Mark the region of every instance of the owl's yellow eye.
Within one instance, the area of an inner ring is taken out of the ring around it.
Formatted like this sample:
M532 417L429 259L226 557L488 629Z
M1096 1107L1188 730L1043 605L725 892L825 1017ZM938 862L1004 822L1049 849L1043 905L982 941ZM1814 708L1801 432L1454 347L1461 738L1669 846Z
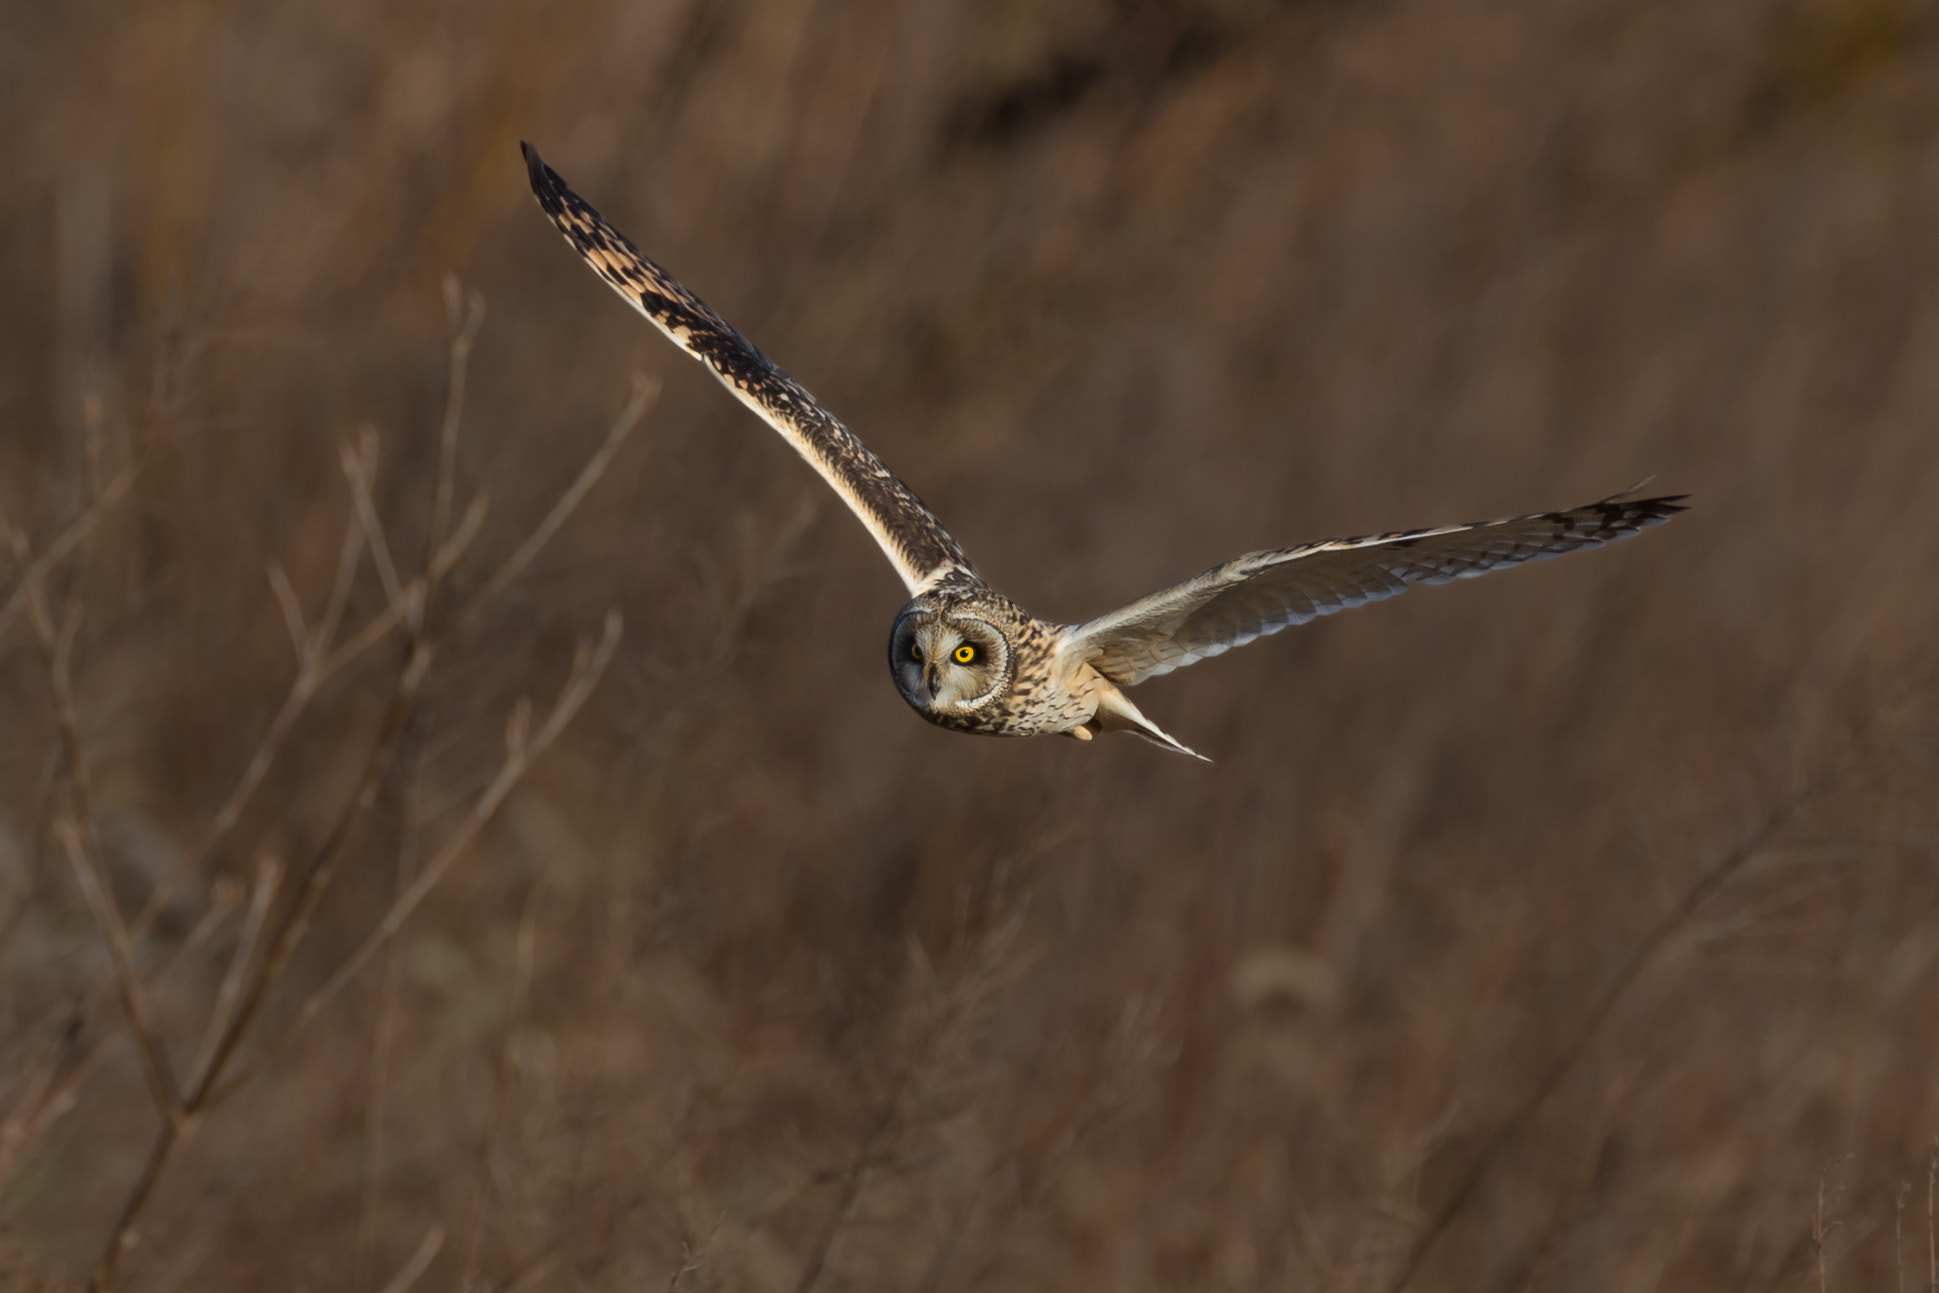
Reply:
M953 657L957 663L967 665L976 659L976 650L972 645L965 643L958 646L953 653Z
M923 657L920 642L912 642L909 651L910 659L920 661Z

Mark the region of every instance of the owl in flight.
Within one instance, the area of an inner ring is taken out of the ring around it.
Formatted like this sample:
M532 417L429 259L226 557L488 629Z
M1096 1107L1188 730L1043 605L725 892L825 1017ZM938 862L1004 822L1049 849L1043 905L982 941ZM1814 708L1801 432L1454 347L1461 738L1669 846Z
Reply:
M1069 625L1039 619L985 584L931 510L848 429L730 325L611 226L526 144L522 147L539 205L594 271L780 434L812 465L868 528L911 592L889 636L889 668L900 694L924 719L950 730L1004 736L1062 734L1086 741L1098 732L1129 731L1179 753L1201 758L1142 715L1123 689L1314 618L1398 594L1412 584L1436 584L1602 545L1664 521L1682 509L1682 496L1635 499L1633 490L1585 506L1498 520L1319 542L1249 553L1085 623Z

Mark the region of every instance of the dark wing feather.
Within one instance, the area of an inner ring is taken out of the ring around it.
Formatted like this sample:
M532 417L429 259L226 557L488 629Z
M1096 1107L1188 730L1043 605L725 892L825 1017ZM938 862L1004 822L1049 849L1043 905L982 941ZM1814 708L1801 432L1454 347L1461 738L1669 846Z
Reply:
M922 591L955 576L975 579L967 558L927 506L846 427L701 300L641 252L566 185L529 144L522 145L532 186L542 209L594 270L682 349L706 365L739 398L778 431L817 470L867 526L912 592Z
M1061 649L1079 653L1109 680L1124 686L1188 665L1312 619L1400 593L1412 584L1436 584L1481 575L1502 567L1564 555L1630 536L1683 510L1683 495L1635 500L1627 493L1578 508L1485 522L1364 537L1327 540L1298 547L1247 554L1067 632Z

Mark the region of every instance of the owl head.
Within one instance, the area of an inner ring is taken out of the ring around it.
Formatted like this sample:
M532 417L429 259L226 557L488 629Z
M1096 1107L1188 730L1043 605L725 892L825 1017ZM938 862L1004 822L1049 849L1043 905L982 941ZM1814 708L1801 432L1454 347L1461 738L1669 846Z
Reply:
M1013 673L1009 641L996 623L970 609L929 606L919 600L904 608L891 633L890 668L899 690L908 703L931 721L944 721L954 716L970 716L1006 694Z

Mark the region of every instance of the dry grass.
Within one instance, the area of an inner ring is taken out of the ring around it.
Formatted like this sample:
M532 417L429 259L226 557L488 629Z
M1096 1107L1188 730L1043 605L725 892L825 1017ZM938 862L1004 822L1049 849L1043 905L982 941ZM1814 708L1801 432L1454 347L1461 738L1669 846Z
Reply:
M147 7L16 6L0 86L14 130L1 245L0 741L0 1287L399 1289L1918 1289L1933 1282L1932 1147L1939 1128L1939 666L1939 22L1905 0L1801 0L1787 5L1134 2L1065 6L610 3L245 7L167 0ZM524 194L519 136L865 434L943 515L992 581L1044 615L1076 619L1253 546L1582 501L1651 473L1698 508L1633 544L1327 620L1151 686L1139 704L1218 764L1202 769L1130 741L983 743L930 730L902 709L879 659L899 588L865 537L782 446L579 267Z

